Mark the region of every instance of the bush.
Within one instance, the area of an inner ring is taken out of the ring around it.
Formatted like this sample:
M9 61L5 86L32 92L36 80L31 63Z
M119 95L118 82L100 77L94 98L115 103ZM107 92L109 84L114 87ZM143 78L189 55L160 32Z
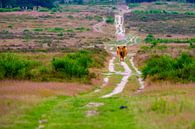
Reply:
M86 51L79 51L79 52L71 54L69 54L63 58L55 58L52 60L52 64L54 67L55 71L64 73L66 75L71 78L72 77L76 77L81 78L85 77L89 74L89 70L88 69L90 65L92 62L91 58L88 52Z
M8 25L8 28L13 29L13 25L9 24L11 25Z
M153 35L152 34L148 34L146 38L143 40L147 43L150 43L151 42L155 39Z
M43 28L35 28L34 31L37 32L42 32L43 30Z
M16 8L0 8L0 12L9 12L20 11L22 10L18 7L14 7Z
M25 78L28 73L29 68L30 68L32 63L29 61L22 59L18 56L14 54L8 53L3 53L5 54L0 54L0 79L7 78Z
M158 56L150 58L146 63L146 65L142 70L143 76L144 78L149 77L156 80L164 80L179 81L186 82L190 81L195 82L195 58L190 56L187 54L182 54L182 55L175 59L169 56Z
M106 23L113 24L114 24L115 20L114 17L110 16L109 15L106 19Z

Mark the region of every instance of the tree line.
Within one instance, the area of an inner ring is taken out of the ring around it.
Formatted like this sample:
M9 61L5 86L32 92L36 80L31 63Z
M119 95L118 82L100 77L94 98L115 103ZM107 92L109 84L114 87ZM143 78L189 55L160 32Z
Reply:
M63 3L67 3L67 4L69 3L82 4L87 2L83 0L0 0L0 8L11 8L16 7L25 8L23 7L28 8L33 8L35 6L40 6L50 8L54 7L54 3L57 2L63 4ZM158 1L156 0L125 0L126 3L134 3L149 2ZM195 0L174 0L177 1L181 2L186 2L195 3ZM88 3L92 2L91 1L97 2L99 1L93 0L89 0ZM100 0L99 2L103 1L105 2L106 0ZM109 2L111 1L109 0L107 0ZM166 1L170 1L172 0L168 0ZM113 1L114 1L116 0L111 0ZM112 1L111 3L113 3Z
M125 0L127 4L128 3L135 3L148 2L159 1L157 0ZM175 1L180 2L184 2L195 3L195 0L172 0ZM166 0L169 1L173 1L171 0Z
M24 7L29 8L33 8L34 6L38 6L36 7L40 6L44 7L51 8L54 6L54 2L58 0L0 0L0 8L8 8L19 7L23 8Z

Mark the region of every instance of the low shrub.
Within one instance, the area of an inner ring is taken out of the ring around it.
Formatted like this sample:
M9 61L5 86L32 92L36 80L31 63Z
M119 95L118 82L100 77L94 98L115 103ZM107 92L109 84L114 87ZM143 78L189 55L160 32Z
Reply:
M11 25L8 25L8 28L13 29L13 25L9 24Z
M66 17L73 20L74 18L74 16L70 15L69 15Z
M190 82L195 82L195 58L187 54L181 54L179 57L175 58L175 59L169 56L155 56L150 58L146 63L142 70L143 76L145 78L149 77L155 80L169 80L173 81Z
M85 19L89 20L93 20L93 17L91 16L86 16Z
M114 17L110 16L109 15L106 19L106 23L113 24L114 24L115 20Z
M49 12L49 9L47 8L40 7L39 9L38 7L38 12Z
M65 28L56 27L54 28L47 28L46 30L49 32L53 32L58 33L66 31L63 29Z
M129 3L128 6L130 9L133 8L140 6L140 4L138 3Z
M27 77L28 75L29 70L35 65L36 65L36 62L25 60L18 56L14 54L10 53L2 53L4 54L0 54L0 79L9 78L16 78L23 79Z
M79 27L74 29L77 31L84 32L85 31L89 31L90 29L89 28Z
M43 30L43 28L35 28L34 31L37 32L42 32Z
M152 43L150 44L157 43L190 43L188 44L193 43L195 43L195 38L187 39L174 39L170 38L172 39L160 38L155 38L152 34L148 34L144 40L146 43Z
M55 70L55 71L64 73L66 75L71 78L72 77L76 77L81 78L86 77L89 73L89 69L88 71L89 65L90 65L92 61L90 56L88 52L86 51L79 51L79 52L71 54L69 54L66 56L62 58L55 58L52 60L52 64Z
M22 10L18 7L14 7L16 8L0 8L0 12L11 12L20 11Z
M103 18L100 16L96 15L95 17L94 15L94 19L99 22L103 21Z
M155 9L151 10L133 10L132 13L135 14L170 14L174 15L178 14L191 15L195 15L195 12L189 12L191 11L185 12L181 12L168 10L164 10Z

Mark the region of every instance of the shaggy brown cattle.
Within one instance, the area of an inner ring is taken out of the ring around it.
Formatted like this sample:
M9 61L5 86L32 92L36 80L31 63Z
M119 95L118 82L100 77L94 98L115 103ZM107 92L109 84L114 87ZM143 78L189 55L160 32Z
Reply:
M127 47L125 46L118 46L117 49L117 55L121 56L120 57L120 61L124 61L124 58L127 54Z

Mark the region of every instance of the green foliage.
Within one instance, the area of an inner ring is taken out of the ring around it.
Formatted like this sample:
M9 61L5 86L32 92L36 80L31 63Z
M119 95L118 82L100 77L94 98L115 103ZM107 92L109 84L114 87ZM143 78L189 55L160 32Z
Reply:
M175 59L169 56L158 56L150 58L147 62L145 67L142 70L143 76L144 78L149 77L156 80L164 80L181 81L183 82L188 81L186 82L190 81L195 82L195 58L190 56L187 54L182 54L182 55Z
M58 33L66 31L63 29L65 28L56 27L54 28L47 28L46 30L49 32L53 32Z
M114 24L115 20L114 17L110 16L109 15L106 19L106 23L113 24Z
M26 79L42 81L55 80L62 80L66 79L75 78L79 79L79 81L88 81L96 76L94 73L89 73L89 68L95 67L100 68L104 66L104 61L106 60L107 52L101 49L93 49L91 50L84 50L73 53L68 54L64 57L57 57L52 59L54 60L44 63L40 61L35 61L30 59L30 58L26 59L25 56L19 55L21 54L7 53L1 53L0 56L0 79L14 78L15 79Z
M93 17L91 16L86 16L85 19L89 20L93 20Z
M66 17L73 20L75 18L71 15L69 15Z
M154 9L150 10L133 10L132 13L135 14L172 14L173 15L178 14L191 15L195 15L195 12L191 12L189 11L185 12L181 12L168 10L163 10Z
M34 31L37 32L42 32L43 30L43 28L35 28Z
M16 8L0 8L0 12L10 12L18 11L22 10L18 7L14 7Z
M154 111L162 113L165 113L166 109L167 101L162 99L158 99L160 100L156 100L153 104L152 103L151 110Z
M38 8L38 12L49 12L49 9L47 8L40 7L42 8Z
M166 2L158 1L156 1L155 4L158 5L163 5L168 4Z
M11 25L8 25L8 28L13 29L13 25L9 24Z
M129 3L128 6L130 9L133 8L140 6L140 4L138 3Z
M94 15L94 19L99 22L100 22L104 19L100 16L96 15L95 17Z
M152 34L148 34L144 40L146 43L156 44L159 43L195 43L195 38L187 39L171 39L173 38L169 39L164 38L162 39L163 38L158 38L156 39Z
M147 43L150 43L151 42L155 39L153 35L152 34L148 34L146 38L143 40Z
M79 52L71 54L69 54L63 58L54 58L52 61L52 63L54 67L55 71L64 73L65 74L70 77L79 77L79 78L87 76L89 73L89 69L88 71L89 65L90 65L92 61L90 56L88 52L86 51L79 51Z
M90 29L89 28L79 27L74 29L77 31L84 32L85 31L89 31Z
M28 74L29 69L31 68L34 62L26 60L25 60L14 54L10 53L2 53L4 54L0 54L0 79L7 78L25 78Z
M54 28L46 28L45 30L48 32L58 33L60 35L64 32L76 32L74 31L81 32L90 31L90 29L89 28L79 27L73 29L69 29L65 30L65 29L60 27L56 27Z
M61 33L56 34L61 37L62 36L64 36L64 33L61 32Z

